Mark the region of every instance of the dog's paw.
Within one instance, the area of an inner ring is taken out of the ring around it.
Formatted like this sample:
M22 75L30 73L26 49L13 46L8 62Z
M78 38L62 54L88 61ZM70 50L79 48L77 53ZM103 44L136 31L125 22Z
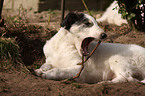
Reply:
M41 76L43 73L42 69L37 69L36 68L35 73L37 76Z
M50 75L45 73L47 72L43 72L42 69L36 69L35 72L36 75L44 79L50 79L48 78L49 76Z
M53 68L52 64L46 63L44 63L41 67L42 71L45 72L52 69Z
M42 69L36 69L35 72L36 75L44 79L48 79L45 77L49 77L47 76L46 76L45 72L42 71ZM48 75L48 74L47 73L47 75Z
M50 79L49 76L50 78L49 74L43 73L41 74L41 78L46 79Z
M145 79L141 81L141 83L145 84Z

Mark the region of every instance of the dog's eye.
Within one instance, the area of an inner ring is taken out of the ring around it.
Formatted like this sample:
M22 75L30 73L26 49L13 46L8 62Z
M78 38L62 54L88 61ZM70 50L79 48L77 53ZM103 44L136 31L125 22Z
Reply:
M84 24L88 27L90 27L94 25L90 22L84 22Z
M85 25L89 26L91 23L90 22L86 22Z

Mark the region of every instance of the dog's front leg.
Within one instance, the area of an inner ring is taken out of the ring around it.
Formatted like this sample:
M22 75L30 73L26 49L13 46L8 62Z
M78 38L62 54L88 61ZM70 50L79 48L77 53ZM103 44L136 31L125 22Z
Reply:
M69 79L77 75L81 68L81 65L77 65L73 67L63 68L54 68L50 70L46 71L44 71L42 72L41 77L47 79L51 79L60 80Z
M53 64L50 64L47 62L43 64L40 68L35 70L36 75L40 76L45 72L53 68L52 65Z

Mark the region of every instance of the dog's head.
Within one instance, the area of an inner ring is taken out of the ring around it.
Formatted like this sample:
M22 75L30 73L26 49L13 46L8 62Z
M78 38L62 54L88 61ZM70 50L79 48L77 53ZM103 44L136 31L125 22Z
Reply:
M81 13L69 13L65 18L61 24L61 27L65 28L69 32L73 34L78 38L82 40L82 46L87 46L91 43L90 42L94 40L94 39L99 40L106 38L107 36L103 30L99 27L95 19L89 15Z
M61 24L61 27L63 27L71 33L75 35L80 38L84 39L90 37L94 38L98 40L100 40L106 38L107 36L103 30L99 27L95 19L89 15L81 13L69 13L65 18Z

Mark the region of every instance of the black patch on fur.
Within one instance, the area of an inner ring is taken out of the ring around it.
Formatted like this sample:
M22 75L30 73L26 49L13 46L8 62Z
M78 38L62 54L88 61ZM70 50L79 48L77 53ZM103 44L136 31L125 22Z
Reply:
M68 14L62 22L61 25L61 27L65 27L65 29L69 30L73 24L78 22L81 23L78 21L83 21L84 17L84 14L80 13L74 13L72 12Z

